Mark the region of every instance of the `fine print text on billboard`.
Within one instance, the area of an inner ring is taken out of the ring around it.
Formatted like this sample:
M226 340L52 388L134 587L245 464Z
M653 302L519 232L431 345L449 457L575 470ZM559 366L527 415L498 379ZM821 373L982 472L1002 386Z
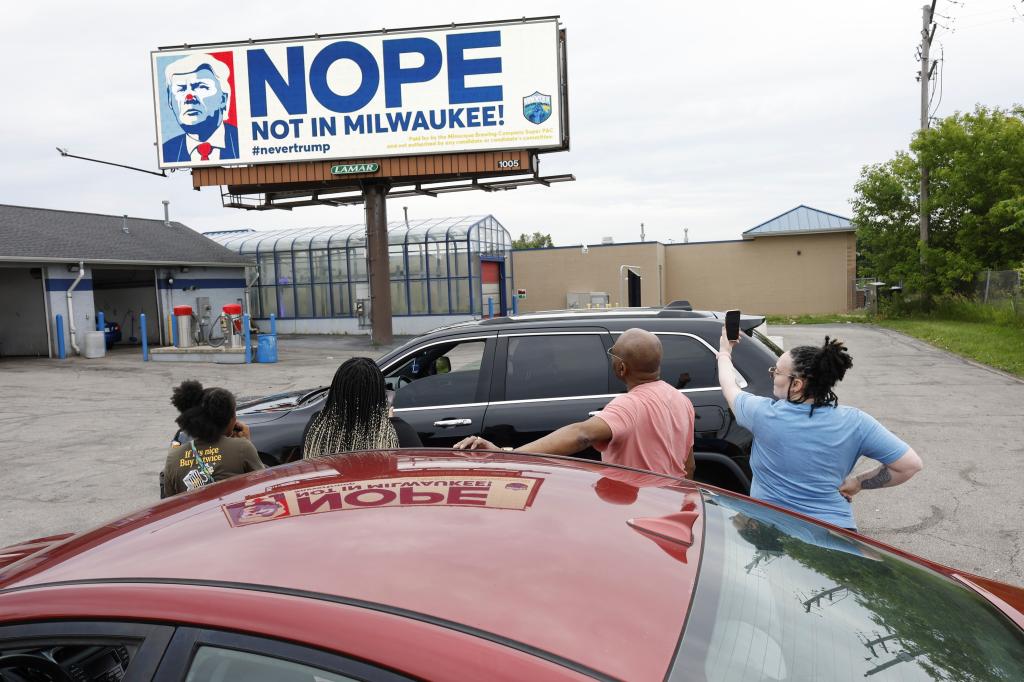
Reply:
M562 144L562 110L557 19L549 19L289 41L218 45L186 50L159 50L151 53L160 168L173 168L503 150L559 148Z

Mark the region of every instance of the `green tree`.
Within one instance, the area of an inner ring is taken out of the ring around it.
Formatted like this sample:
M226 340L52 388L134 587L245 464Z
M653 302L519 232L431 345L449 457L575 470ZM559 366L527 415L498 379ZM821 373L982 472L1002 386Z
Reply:
M1006 110L978 106L973 112L950 115L928 131L916 135L909 148L913 154L903 151L887 162L864 167L855 188L853 204L863 275L893 282L902 280L908 289L930 293L967 293L975 273L983 269L1012 269L1024 262L1024 106ZM927 249L918 241L919 159L930 169L929 202L930 225Z
M522 234L517 238L513 240L513 249L525 249L546 248L554 246L551 236L538 231L530 235Z

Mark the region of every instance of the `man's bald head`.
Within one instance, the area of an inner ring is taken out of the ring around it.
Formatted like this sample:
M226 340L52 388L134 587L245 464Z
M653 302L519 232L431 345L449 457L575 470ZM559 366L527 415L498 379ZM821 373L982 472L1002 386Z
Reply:
M636 328L624 331L614 345L613 352L621 358L631 373L636 374L659 375L662 356L662 344L656 335L648 331Z

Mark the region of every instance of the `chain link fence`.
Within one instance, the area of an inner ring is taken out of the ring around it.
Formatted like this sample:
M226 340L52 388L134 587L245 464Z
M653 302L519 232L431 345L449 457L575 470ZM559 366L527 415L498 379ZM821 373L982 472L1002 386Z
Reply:
M974 287L974 298L978 301L985 304L997 304L1009 301L1015 304L1022 299L1022 273L1018 270L1005 270L999 271L987 270L979 273L975 276Z

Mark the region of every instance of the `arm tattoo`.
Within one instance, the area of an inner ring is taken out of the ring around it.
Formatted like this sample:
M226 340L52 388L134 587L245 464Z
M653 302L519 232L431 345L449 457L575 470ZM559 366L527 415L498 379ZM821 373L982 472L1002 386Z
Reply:
M870 489L881 488L891 481L891 472L887 466L883 465L867 479L861 480L861 489Z

